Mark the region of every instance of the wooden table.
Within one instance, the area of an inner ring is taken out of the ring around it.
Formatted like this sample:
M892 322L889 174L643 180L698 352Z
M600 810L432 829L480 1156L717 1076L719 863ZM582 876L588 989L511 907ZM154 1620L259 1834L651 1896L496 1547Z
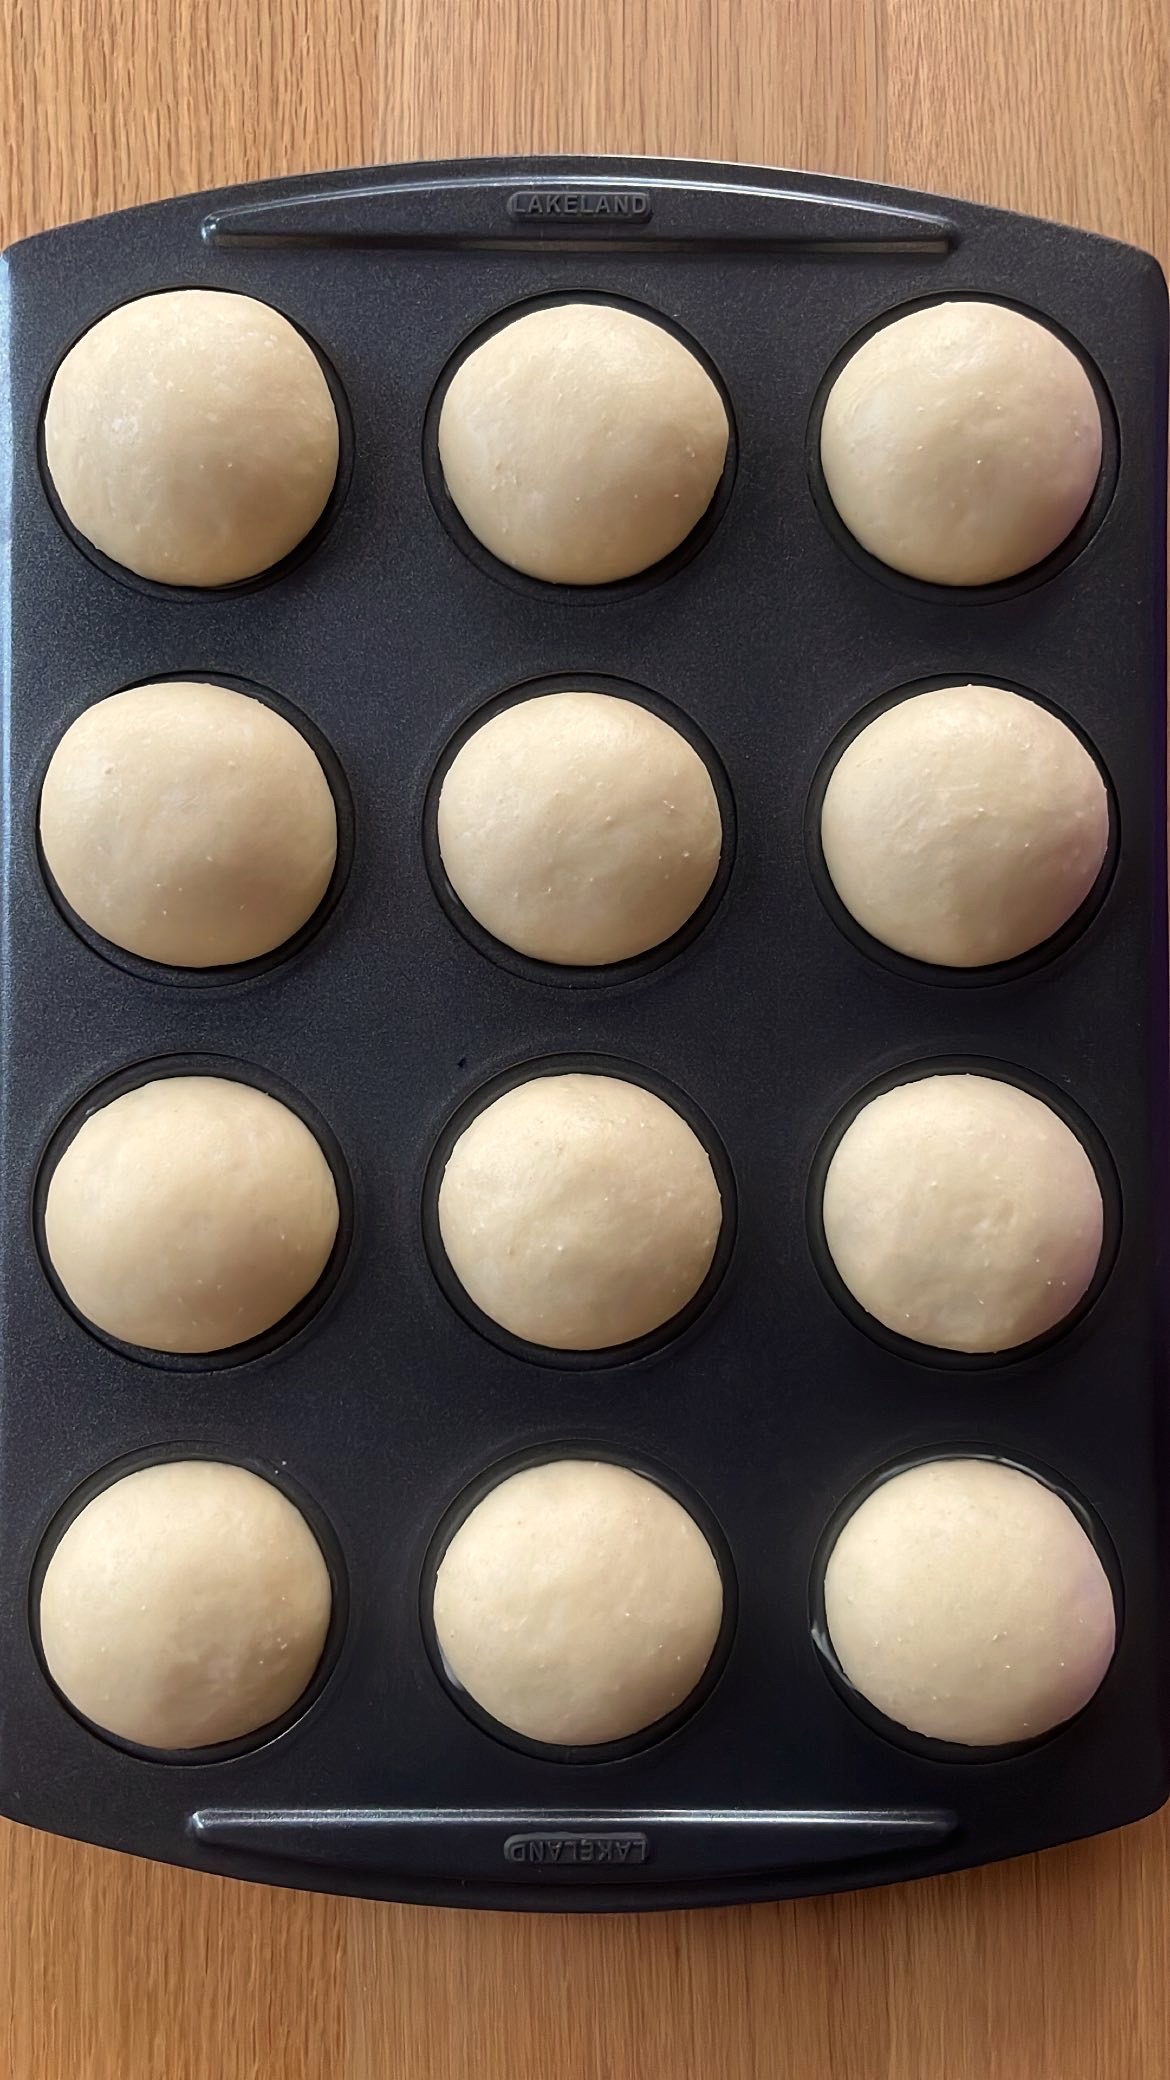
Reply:
M687 2080L1163 2080L1170 2068L1170 1818L1159 1818L1113 1837L1006 1866L859 1896L742 1911L610 1920L469 1915L318 1898L229 1883L0 1827L0 1953L8 1981L0 2018L3 2080ZM763 161L901 182L1054 215L1149 246L1170 262L1170 11L1162 0L692 0L156 0L9 0L0 33L0 243L76 216L205 186L310 168L488 151L621 150Z

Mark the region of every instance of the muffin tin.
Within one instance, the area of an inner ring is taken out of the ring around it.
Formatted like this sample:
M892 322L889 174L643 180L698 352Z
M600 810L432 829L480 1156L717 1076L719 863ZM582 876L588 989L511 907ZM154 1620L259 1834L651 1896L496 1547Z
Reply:
M7 722L3 939L3 1455L0 1467L0 1807L15 1820L239 1877L396 1899L563 1910L719 1903L826 1891L976 1864L1134 1820L1168 1795L1163 1315L1167 1111L1163 676L1166 317L1163 278L1149 256L1083 233L957 202L816 177L678 161L477 161L290 180L154 205L31 239L5 256L11 528L3 591ZM292 559L247 586L200 594L143 583L80 548L48 492L37 440L48 382L71 342L123 299L183 284L245 291L281 309L319 348L342 408L342 469L327 514ZM149 678L202 676L260 691L312 728L342 809L342 865L318 917L280 957L193 976L118 955L76 928L46 883L35 838L39 784L61 731L92 700ZM191 1453L237 1459L284 1485L319 1529L338 1593L326 1663L292 1719L232 1748L167 1758L94 1736L51 1688L37 1656L34 1588L54 1536L100 1481L152 1458ZM211 1362L151 1358L93 1335L53 1289L37 1240L46 1155L99 1091L209 1064L292 1096L352 1183L328 1288L274 1337ZM1090 1526L1118 1594L1120 1645L1101 1691L1076 1721L1020 1751L955 1750L901 1733L850 1697L817 1623L825 1542L843 1507L887 1468L964 1450L1004 1458L1055 1484ZM709 1525L731 1593L712 1680L651 1739L564 1755L498 1736L446 1684L425 1613L442 1534L495 1470L570 1451L612 1457L663 1480ZM1113 791L1114 850L1091 901L1040 955L972 976L927 968L875 950L827 901L811 815L828 750L895 691L971 678L1017 687L1054 706L1092 746ZM566 1359L484 1331L443 1280L432 1192L452 1122L518 1071L585 1057L675 1091L718 1152L732 1223L702 1301L649 1348ZM967 1363L884 1336L834 1293L809 1187L859 1097L896 1075L956 1062L1019 1078L1090 1123L1110 1215L1106 1265L1078 1318L1039 1348ZM469 547L435 469L435 404L454 356L521 306L584 295L645 309L698 346L730 402L734 447L713 511L666 566L595 592L538 584ZM828 507L816 465L819 409L840 356L882 318L926 299L1002 298L1051 322L1084 355L1106 409L1105 465L1091 510L1064 550L1012 584L958 594L898 577L856 549ZM643 696L713 751L727 838L713 898L662 955L603 971L552 970L487 942L445 886L432 831L436 774L473 717L514 695L560 682Z

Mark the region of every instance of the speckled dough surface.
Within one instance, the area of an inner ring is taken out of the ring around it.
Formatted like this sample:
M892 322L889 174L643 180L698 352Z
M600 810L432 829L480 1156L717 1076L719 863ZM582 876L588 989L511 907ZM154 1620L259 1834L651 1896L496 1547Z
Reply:
M828 1249L845 1285L866 1312L890 1329L926 1345L967 1353L997 1353L1027 1342L1054 1328L1080 1301L1093 1279L1102 1246L1103 1205L1095 1170L1081 1142L1050 1107L1010 1082L978 1075L940 1074L902 1083L867 1103L845 1131L833 1155L824 1185L823 1216Z
M317 756L298 730L266 704L220 685L175 681L134 687L97 702L74 720L54 751L41 793L40 832L45 861L62 895L84 922L113 943L145 958L180 966L202 967L248 961L281 945L306 923L326 893L337 857L337 820L332 794Z
M710 504L725 464L729 435L726 410L717 387L694 354L664 327L620 307L583 302L530 311L492 334L458 366L443 399L438 436L441 465L451 498L475 537L502 561L531 576L562 584L593 585L629 577L655 564L680 545Z
M91 327L66 355L53 380L44 419L46 465L62 505L77 530L111 559L147 580L194 587L226 586L260 574L292 551L317 521L330 496L339 464L337 413L321 365L305 339L280 313L253 297L185 287L125 302Z
M562 964L599 965L628 959L661 944L683 926L706 894L718 866L723 833L718 802L704 760L679 732L639 703L590 691L563 691L511 704L482 725L459 750L444 779L438 809L438 836L443 864L455 892L476 919L506 945L533 957Z
M1095 486L1102 457L1101 418L1093 387L1080 361L1048 327L1003 304L963 299L912 310L873 333L846 362L828 397L821 429L821 459L830 495L842 519L864 548L899 572L947 586L974 586L1005 580L1042 561L1061 544L1082 516Z
M229 1349L272 1328L312 1290L330 1257L338 1227L337 1191L330 1166L311 1130L289 1108L248 1084L216 1076L163 1078L134 1088L90 1114L61 1156L50 1179L45 1206L45 1240L56 1274L79 1312L106 1333L134 1345L175 1353L203 1353Z
M621 1466L570 1459L518 1471L490 1491L457 1530L438 1569L434 1597L435 1634L449 1671L475 1701L501 1724L533 1740L569 1745L602 1743L632 1736L685 1701L706 1668L720 1630L724 1592L710 1546L689 1513L657 1484Z
M997 1745L1037 1737L1079 1712L1098 1688L1113 1656L1116 1622L1111 1587L1093 1545L1068 1505L1043 1483L1010 1466L963 1458L918 1465L882 1483L863 1501L841 1530L825 1571L825 1609L830 1641L848 1679L872 1705L900 1724L933 1738L971 1745Z
M486 1105L459 1137L449 1158L438 1195L439 1224L446 1255L467 1293L491 1320L532 1343L568 1350L602 1349L635 1340L667 1322L695 1296L711 1265L723 1220L720 1194L707 1152L690 1126L670 1105L640 1085L605 1075L572 1073L535 1076Z
M302 1513L273 1485L242 1466L201 1459L154 1464L119 1478L88 1502L65 1530L44 1574L39 1607L41 1643L49 1673L75 1708L106 1731L139 1744L165 1749L192 1748L243 1737L286 1713L307 1688L324 1648L332 1602L328 1569Z
M821 835L825 861L838 895L857 922L884 944L914 958L950 967L974 967L1012 959L1043 943L1071 917L1092 889L1105 857L1109 836L1109 795L1092 757L1068 727L1036 702L999 687L975 685L927 690L885 709L847 745L830 777L822 807Z

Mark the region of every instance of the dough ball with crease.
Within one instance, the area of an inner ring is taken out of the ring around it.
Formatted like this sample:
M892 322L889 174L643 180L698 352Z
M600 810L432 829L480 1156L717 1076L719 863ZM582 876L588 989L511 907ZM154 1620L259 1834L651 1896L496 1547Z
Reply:
M97 702L78 717L58 743L46 775L40 805L40 832L45 861L61 894L86 924L111 942L142 957L178 966L205 967L251 960L280 946L308 921L326 893L337 857L337 823L333 796L317 756L300 732L267 704L221 685L176 681L134 687Z
M595 1744L627 1738L662 1719L690 1696L710 1660L720 1629L724 1596L719 1571L708 1542L684 1507L652 1481L618 1465L570 1459L535 1466L504 1479L473 1509L453 1536L436 1574L433 1610L436 1638L449 1673L477 1704L502 1725L532 1740L565 1745Z
M338 1230L338 1197L331 1168L313 1133L291 1109L248 1084L214 1075L164 1077L133 1088L91 1113L61 1155L49 1181L44 1214L45 1245L57 1276L76 1309L99 1329L129 1344L172 1353L206 1353L230 1349L272 1328L308 1295L326 1267Z
M680 545L708 508L723 471L729 439L727 413L718 389L694 353L661 325L615 305L572 303L527 312L494 332L459 364L443 399L438 430L439 455L449 495L474 536L503 562L534 577L561 584L596 585L625 578L649 568Z
M322 1552L302 1514L272 1483L238 1465L200 1459L150 1464L102 1488L67 1526L47 1565L39 1600L40 1639L48 1672L70 1703L96 1725L122 1740L166 1750L196 1748L245 1737L289 1712L308 1686L321 1658L331 1614L331 1584Z
M837 893L856 921L886 946L923 961L964 969L1012 959L1041 944L1073 915L1092 889L1105 857L1109 835L1108 793L1094 760L1068 726L1036 702L999 687L972 685L935 689L908 697L878 714L841 753L825 792L821 821L823 855Z
M821 427L821 458L828 490L839 515L862 546L882 562L913 577L945 586L979 586L1007 579L1036 565L1059 547L1081 518L1096 486L1102 455L1102 424L1094 389L1081 361L1046 325L1004 305L971 299L940 303L907 312L871 335L847 361L829 393Z
M628 1343L660 1328L692 1300L710 1269L723 1220L720 1195L708 1154L694 1131L669 1104L640 1085L598 1073L554 1073L535 1076L490 1102L461 1133L448 1160L438 1195L439 1228L448 1261L470 1298L490 1319L518 1337L550 1348L589 1351Z
M321 364L305 339L281 313L247 295L186 287L125 302L93 325L66 355L53 379L44 420L45 458L60 504L78 532L113 561L150 581L198 588L226 586L255 576L284 559L310 531L328 502L338 470L338 418Z
M824 1578L825 1613L829 1639L844 1673L859 1693L888 1718L924 1736L970 1746L991 1746L1034 1739L1075 1715L1096 1692L1109 1666L1115 1646L1116 1620L1111 1586L1094 1546L1068 1504L1044 1483L1016 1468L974 1457L923 1463L883 1481L854 1511L837 1537Z
M721 814L708 770L698 752L675 728L635 701L584 690L538 696L508 706L480 726L457 753L443 781L438 808L438 839L445 870L457 895L476 919L506 945L541 960L581 966L622 961L655 947L681 929L708 891L718 866L722 840Z
M1079 1139L1048 1105L1008 1081L982 1075L945 1073L905 1082L869 1101L849 1125L832 1155L824 1186L823 1219L828 1249L845 1286L866 1312L887 1328L926 1345L970 1354L1009 1351L1055 1328L1081 1301L1095 1275L1103 1238L1103 1201L1093 1164Z

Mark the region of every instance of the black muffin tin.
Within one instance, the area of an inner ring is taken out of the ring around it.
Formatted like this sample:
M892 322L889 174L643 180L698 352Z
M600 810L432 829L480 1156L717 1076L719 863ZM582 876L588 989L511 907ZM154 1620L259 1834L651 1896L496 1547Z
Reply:
M816 177L688 162L559 160L465 162L284 181L163 203L28 240L4 259L11 536L2 602L8 722L2 972L4 1363L0 1508L0 1805L13 1819L157 1858L271 1882L446 1904L587 1909L712 1903L818 1892L975 1864L1134 1820L1168 1795L1163 1274L1167 1119L1163 678L1166 305L1155 261L1109 240L967 204ZM133 682L198 674L259 689L305 718L334 753L348 869L287 958L197 977L112 955L77 931L45 882L35 837L38 791L53 745L84 706ZM48 382L70 343L124 299L185 284L249 292L288 314L322 353L341 402L343 457L335 499L307 545L262 581L206 595L141 583L78 545L46 490L38 434ZM47 1277L37 1237L43 1157L88 1094L177 1067L230 1064L323 1121L353 1191L330 1289L277 1338L204 1366L112 1347L73 1315ZM725 1152L736 1226L705 1304L652 1349L578 1364L483 1334L437 1276L427 1180L450 1120L496 1078L596 1057L678 1091ZM34 1587L61 1520L118 1468L191 1451L242 1461L286 1485L320 1531L338 1592L326 1665L292 1720L236 1747L173 1760L95 1736L56 1695L37 1658ZM609 1455L659 1476L712 1528L729 1589L715 1678L651 1740L569 1758L498 1738L445 1684L424 1610L440 1527L491 1471L568 1449ZM1076 1722L1022 1751L962 1751L905 1736L851 1699L821 1636L818 1569L840 1509L887 1467L966 1449L1027 1466L1068 1494L1093 1531L1118 1595L1119 1649L1100 1692ZM878 1335L832 1291L809 1189L834 1124L879 1079L958 1061L1053 1091L1108 1152L1111 1262L1088 1308L1044 1348L967 1365ZM1094 748L1113 793L1110 870L1082 916L1038 958L963 977L886 957L833 915L807 819L827 749L895 689L969 678L1011 684L1056 707ZM717 897L662 958L607 973L560 973L489 947L446 888L429 826L436 769L473 714L521 689L567 680L643 689L713 749L731 816ZM524 580L469 545L444 496L433 443L436 390L464 345L522 305L584 295L641 307L697 345L725 388L735 431L715 510L666 566L592 594ZM970 295L1003 299L1051 322L1084 355L1105 410L1105 464L1092 508L1066 548L1019 581L966 594L912 583L865 558L837 523L817 474L817 428L827 377L867 329L917 302Z

